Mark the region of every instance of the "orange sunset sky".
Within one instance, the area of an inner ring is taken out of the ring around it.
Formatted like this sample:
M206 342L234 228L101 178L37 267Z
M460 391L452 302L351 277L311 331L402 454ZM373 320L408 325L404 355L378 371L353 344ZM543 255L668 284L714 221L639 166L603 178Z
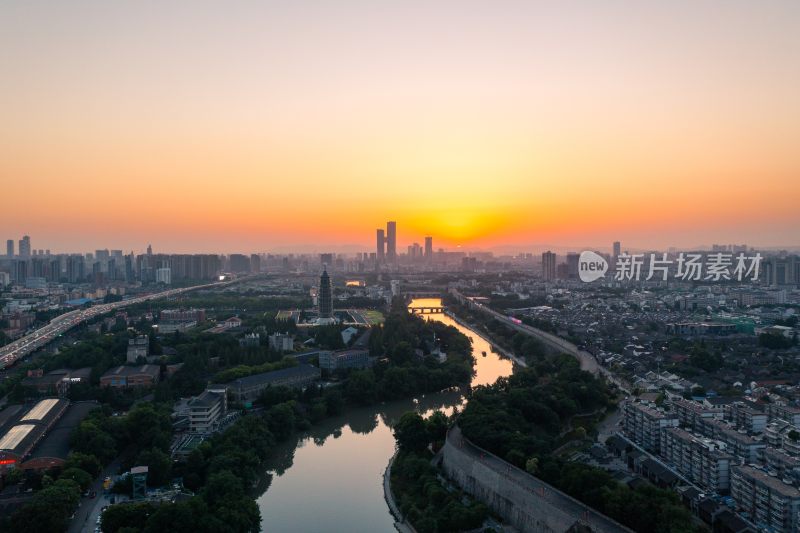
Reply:
M767 246L800 245L800 1L705 1L421 2L337 1L259 2L4 1L0 4L0 240L31 234L33 246L58 252L113 248L182 252L359 249L372 251L375 228L396 219L399 248L432 234L436 246L535 251L533 245L609 247L612 240L643 248L737 242Z

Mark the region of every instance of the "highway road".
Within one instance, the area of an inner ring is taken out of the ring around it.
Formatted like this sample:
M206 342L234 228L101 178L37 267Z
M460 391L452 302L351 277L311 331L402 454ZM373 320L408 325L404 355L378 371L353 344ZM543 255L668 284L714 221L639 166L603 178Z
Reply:
M243 280L245 278L238 280L219 282L152 293L117 302L97 305L83 309L78 309L65 313L54 318L46 325L0 348L0 369L5 369L47 344L62 334L81 323L96 317L122 308L151 300L175 296L190 291L207 288L220 287Z

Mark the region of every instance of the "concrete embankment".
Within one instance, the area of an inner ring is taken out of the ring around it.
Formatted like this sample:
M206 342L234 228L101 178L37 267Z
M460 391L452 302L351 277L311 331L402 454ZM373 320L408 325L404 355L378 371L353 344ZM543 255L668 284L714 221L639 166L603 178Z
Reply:
M391 469L398 453L396 452L391 458L384 472L383 479L383 483L384 497L389 507L391 513L395 519L395 523L394 525L398 532L403 533L416 533L416 531L407 520L405 520L394 498L391 487Z
M442 465L449 478L466 492L487 505L507 523L524 532L566 532L577 526L588 527L588 531L600 533L632 533L630 529L603 515L537 478L473 444L462 435L458 426L454 426L448 433L442 452Z

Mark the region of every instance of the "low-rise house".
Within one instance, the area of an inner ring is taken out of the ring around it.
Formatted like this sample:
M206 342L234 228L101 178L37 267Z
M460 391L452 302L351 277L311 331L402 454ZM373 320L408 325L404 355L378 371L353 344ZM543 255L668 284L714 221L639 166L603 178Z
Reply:
M229 318L224 321L222 325L227 329L231 329L238 328L242 326L242 320L238 317L234 316Z
M139 366L121 366L110 369L100 377L100 387L128 388L147 387L153 386L159 382L160 378L160 367L157 365L146 364Z
M199 395L188 402L189 427L191 432L196 433L207 433L213 430L214 426L225 414L227 410L227 388L223 386L214 386L209 388Z
M369 357L369 350L365 349L348 349L350 350L328 351L324 351L320 352L319 361L320 368L331 371L342 369L365 368L372 365L372 358Z
M257 399L261 392L267 388L272 386L305 387L322 377L320 369L310 365L299 365L270 372L239 378L227 384L229 392L234 400L241 402L248 402Z

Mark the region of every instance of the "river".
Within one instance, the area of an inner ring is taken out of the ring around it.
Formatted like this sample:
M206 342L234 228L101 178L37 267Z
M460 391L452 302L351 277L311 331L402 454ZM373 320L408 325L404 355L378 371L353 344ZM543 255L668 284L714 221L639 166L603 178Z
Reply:
M465 400L461 391L448 391L365 408L351 409L341 416L327 419L300 436L278 447L269 466L263 494L257 500L262 518L262 529L266 532L352 532L356 531L395 532L393 518L383 497L382 476L395 448L391 427L405 411L414 410L424 413L439 409L449 413ZM492 351L490 344L470 329L460 325L444 314L432 314L425 317L454 326L471 339L476 363L472 385L492 384L499 378L512 374L513 364ZM410 307L421 307L442 304L440 299L421 299L411 301Z

